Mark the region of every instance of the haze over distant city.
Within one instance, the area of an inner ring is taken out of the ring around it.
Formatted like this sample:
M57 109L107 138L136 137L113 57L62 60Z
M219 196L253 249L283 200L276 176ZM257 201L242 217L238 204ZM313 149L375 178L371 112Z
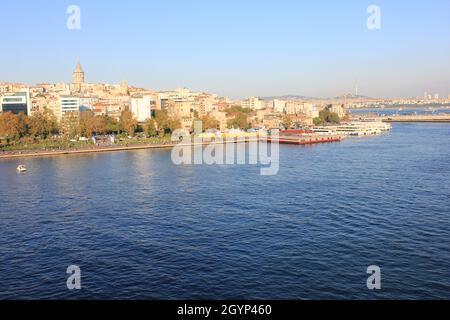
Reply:
M2 49L0 55L0 81L29 83L52 82L70 82L69 73L78 57L84 64L87 82L118 83L126 79L130 85L162 90L185 86L197 91L213 92L233 98L242 98L248 96L273 96L293 94L317 97L331 97L357 91L362 95L385 98L419 96L426 92L434 92L446 96L450 93L450 34L450 1L444 0L423 2L391 1L322 1L199 1L166 0L162 1L29 1L20 0L4 2L0 14L0 27L2 31ZM81 9L81 30L70 30L66 27L67 7L76 3ZM366 25L368 15L366 11L371 3L381 7L381 30L369 30Z

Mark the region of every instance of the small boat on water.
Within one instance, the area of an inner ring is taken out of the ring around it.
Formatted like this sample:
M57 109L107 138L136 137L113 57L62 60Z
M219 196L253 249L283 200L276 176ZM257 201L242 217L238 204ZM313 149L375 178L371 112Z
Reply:
M19 165L16 170L19 172L26 172L27 170L28 169L24 166L26 165Z

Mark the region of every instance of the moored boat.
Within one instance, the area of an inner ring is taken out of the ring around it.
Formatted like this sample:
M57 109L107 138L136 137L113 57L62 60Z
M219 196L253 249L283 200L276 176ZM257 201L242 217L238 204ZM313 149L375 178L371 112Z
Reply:
M386 132L388 132L393 128L390 124L379 121L361 121L357 122L351 122L338 125L329 126L323 127L316 127L312 129L314 132L319 133L327 132L345 136L364 136L379 135Z
M24 166L26 165L19 165L16 170L19 172L26 172L27 170L28 169Z

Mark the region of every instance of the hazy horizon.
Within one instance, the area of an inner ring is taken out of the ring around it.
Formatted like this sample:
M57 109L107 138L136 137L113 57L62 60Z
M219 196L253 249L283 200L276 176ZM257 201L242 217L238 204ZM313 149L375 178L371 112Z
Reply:
M450 28L450 5L448 1L438 0L427 3L416 3L380 1L347 1L343 4L324 0L313 3L286 1L258 1L215 3L200 1L142 1L122 2L62 1L56 4L51 1L20 1L6 2L0 15L0 26L3 31L4 50L0 53L0 81L32 84L70 82L72 73L78 58L86 73L86 81L90 83L120 83L123 79L133 86L159 90L168 90L180 87L214 93L235 99L251 96L263 96L302 95L312 97L333 97L355 92L357 86L360 95L378 98L397 98L422 96L424 92L436 93L446 97L450 94L450 65L446 63L450 54L449 32ZM366 25L368 6L373 4L381 7L381 30L369 30ZM70 30L65 26L69 15L65 12L72 3L81 8L81 30Z

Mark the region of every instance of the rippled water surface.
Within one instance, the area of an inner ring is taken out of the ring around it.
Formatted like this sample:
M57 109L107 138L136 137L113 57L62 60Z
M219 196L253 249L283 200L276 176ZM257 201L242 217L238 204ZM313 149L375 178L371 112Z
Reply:
M341 143L310 147L282 146L280 174L272 177L261 177L259 168L251 166L176 166L172 164L169 151L144 151L20 160L0 161L0 298L54 299L58 298L215 299L299 299L450 298L450 125L440 124L395 125L391 134L374 138L345 140ZM66 289L66 270L69 265L80 265L82 272L82 291L71 292ZM371 264L382 267L382 291L368 291L366 270ZM30 170L25 174L15 173L20 161Z

